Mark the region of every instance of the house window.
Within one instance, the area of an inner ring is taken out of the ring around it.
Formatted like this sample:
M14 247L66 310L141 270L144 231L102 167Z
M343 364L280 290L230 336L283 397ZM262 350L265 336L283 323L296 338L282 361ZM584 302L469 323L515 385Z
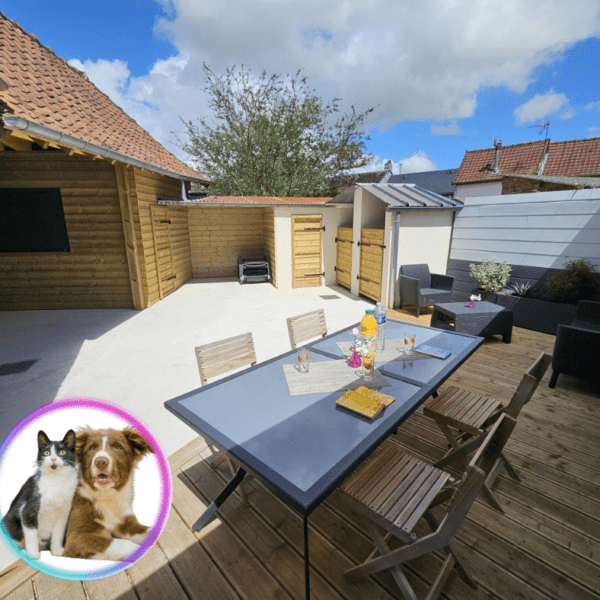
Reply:
M59 188L0 188L0 252L69 252L70 248L67 231L61 195Z

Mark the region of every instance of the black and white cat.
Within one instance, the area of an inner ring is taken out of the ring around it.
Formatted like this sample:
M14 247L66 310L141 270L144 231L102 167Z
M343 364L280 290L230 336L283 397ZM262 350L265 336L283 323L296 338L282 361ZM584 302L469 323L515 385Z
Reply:
M40 550L50 550L53 556L62 556L64 538L73 498L78 482L78 470L75 452L76 435L73 430L69 430L61 441L51 441L43 431L39 431L37 438L38 446L37 470L24 484L11 504L3 522L9 534L34 559L40 559Z

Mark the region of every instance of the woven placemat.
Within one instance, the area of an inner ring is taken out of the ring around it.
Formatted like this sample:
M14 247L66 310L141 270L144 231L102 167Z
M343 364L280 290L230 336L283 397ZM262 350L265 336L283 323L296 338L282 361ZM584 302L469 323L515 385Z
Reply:
M386 340L384 351L376 353L375 360L376 364L379 362L402 361L407 360L418 360L432 357L416 352L412 355L408 356L403 353L398 349L403 342L403 340ZM352 344L351 342L338 342L337 345L344 354L344 355L349 357L351 353L350 348Z
M299 395L331 392L357 388L363 385L370 388L390 386L388 380L375 368L373 381L366 381L358 376L357 370L348 366L345 360L338 360L334 361L311 362L308 373L299 372L293 364L284 364L283 369L291 396Z

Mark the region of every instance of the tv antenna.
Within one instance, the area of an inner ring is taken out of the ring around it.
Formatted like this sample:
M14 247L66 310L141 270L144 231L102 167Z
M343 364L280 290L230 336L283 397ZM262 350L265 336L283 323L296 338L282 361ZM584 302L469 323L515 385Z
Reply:
M543 139L547 139L548 135L548 131L550 124L549 120L545 122L541 123L538 125L532 125L528 127L533 128L539 128L539 135L541 136L542 132L546 131L545 132L545 138Z

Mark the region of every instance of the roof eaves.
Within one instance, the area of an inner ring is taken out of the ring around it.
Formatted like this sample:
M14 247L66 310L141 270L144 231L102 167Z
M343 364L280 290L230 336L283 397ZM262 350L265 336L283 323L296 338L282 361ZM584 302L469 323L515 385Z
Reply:
M71 135L63 133L48 127L20 117L8 115L3 115L2 120L6 128L12 130L18 130L30 133L32 135L76 149L144 169L181 180L209 184L209 180L204 179L200 174L196 177L168 170L138 159L92 143Z

